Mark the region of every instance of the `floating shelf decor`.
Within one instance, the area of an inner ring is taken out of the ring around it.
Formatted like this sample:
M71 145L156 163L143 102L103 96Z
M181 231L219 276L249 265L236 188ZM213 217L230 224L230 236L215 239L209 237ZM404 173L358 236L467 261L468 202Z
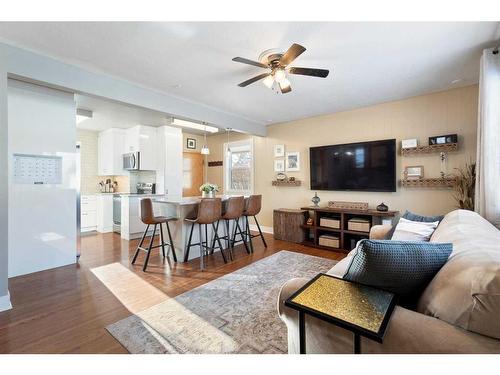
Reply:
M427 178L411 180L412 179L401 179L401 186L406 187L418 187L439 188L443 187L448 188L452 188L455 182L455 178L451 177L446 178Z
M281 181L279 180L276 180L272 181L272 186L290 186L288 187L297 186L301 186L301 182L300 180L296 180L292 181L286 180Z
M458 143L450 143L446 144L443 144L423 146L419 146L412 148L401 148L401 156L408 156L421 154L438 153L444 152L444 153L456 151L458 150Z

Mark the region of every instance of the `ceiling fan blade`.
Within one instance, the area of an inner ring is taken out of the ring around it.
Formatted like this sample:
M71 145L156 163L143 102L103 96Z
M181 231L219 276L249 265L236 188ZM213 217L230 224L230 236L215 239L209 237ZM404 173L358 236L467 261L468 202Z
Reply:
M250 60L245 58L240 57L236 57L231 60L233 61L246 64L255 66L268 69L270 67L260 62Z
M306 50L306 48L298 44L294 43L285 53L280 59L280 62L282 66L287 66Z
M292 91L291 86L289 85L285 87L282 87L281 83L279 84L282 95L283 94L284 94L288 93Z
M245 81L237 85L240 87L245 87L264 78L265 78L271 74L272 73L264 73L259 75Z
M292 74L304 75L308 76L312 76L316 77L325 78L329 75L329 70L322 69L308 68L293 67L289 69L289 73Z

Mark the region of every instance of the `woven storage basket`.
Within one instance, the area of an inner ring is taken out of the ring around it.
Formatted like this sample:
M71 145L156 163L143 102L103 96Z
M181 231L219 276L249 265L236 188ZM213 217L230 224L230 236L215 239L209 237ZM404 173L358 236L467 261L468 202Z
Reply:
M319 238L319 245L329 247L335 248L339 248L339 238L334 236L328 235L321 235Z
M348 230L364 232L369 232L370 230L370 221L366 219L358 218L353 218L349 220L348 221Z

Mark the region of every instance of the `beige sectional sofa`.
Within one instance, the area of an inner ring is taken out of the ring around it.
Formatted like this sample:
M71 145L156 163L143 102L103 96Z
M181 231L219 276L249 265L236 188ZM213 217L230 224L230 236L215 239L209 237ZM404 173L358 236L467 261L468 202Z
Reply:
M382 344L361 337L361 353L500 353L500 231L476 213L463 210L457 210L447 214L431 237L432 242L453 242L453 251L444 267L439 271L420 297L416 311L410 310L397 306L390 321ZM308 353L353 353L353 336L351 332L324 322L312 317L306 316L306 347ZM307 282L307 279L293 279L284 284L279 295L278 308L280 317L286 323L288 330L288 353L299 353L298 326L298 316L296 311L284 306L284 301L294 292ZM351 259L349 255L331 269L328 273L342 278ZM381 239L391 227L375 226L370 233L370 238Z

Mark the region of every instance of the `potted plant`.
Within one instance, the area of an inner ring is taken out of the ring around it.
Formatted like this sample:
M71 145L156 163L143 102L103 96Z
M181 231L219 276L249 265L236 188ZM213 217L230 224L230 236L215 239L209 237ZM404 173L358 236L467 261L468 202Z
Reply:
M202 193L202 198L213 198L215 197L215 193L219 191L219 189L218 185L210 183L206 183L202 185L201 185L199 189Z

